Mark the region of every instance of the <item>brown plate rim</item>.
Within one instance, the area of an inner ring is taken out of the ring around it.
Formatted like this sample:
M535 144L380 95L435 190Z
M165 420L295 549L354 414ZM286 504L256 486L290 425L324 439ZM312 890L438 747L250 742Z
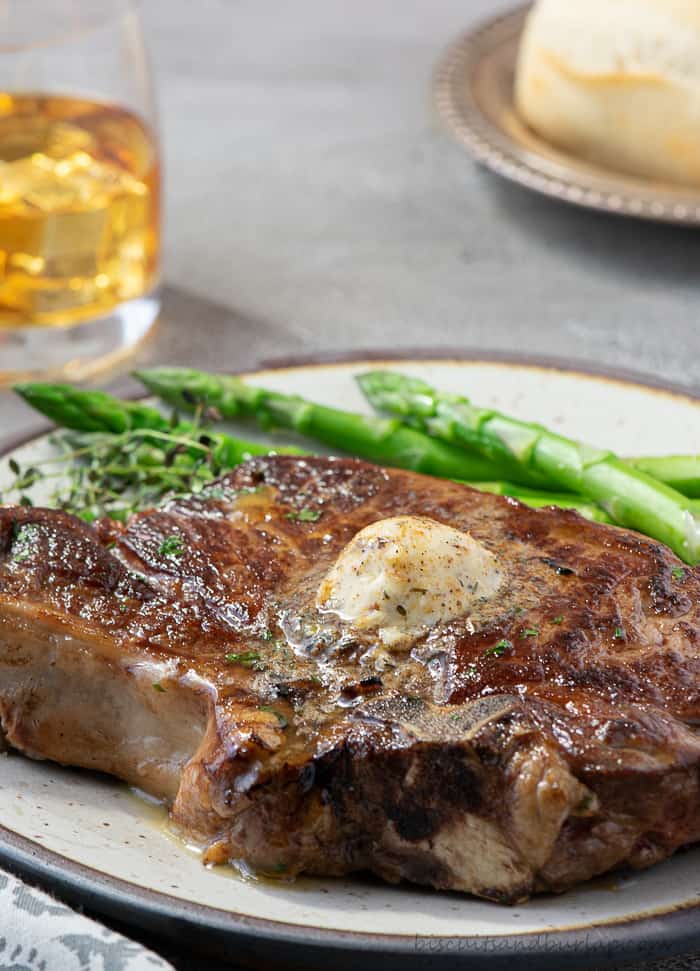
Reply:
M285 947L285 962L303 961L306 967L326 970L329 959L340 969L355 968L363 956L380 958L387 971L438 966L445 969L466 967L479 971L498 971L509 968L515 958L530 957L540 968L560 971L565 956L568 969L590 967L592 959L602 966L684 953L700 945L700 904L688 903L618 919L547 932L534 931L482 938L381 934L368 931L344 931L259 918L185 900L139 886L73 860L23 836L0 823L0 862L18 875L47 887L74 905L88 906L98 913L139 926L167 939L178 940L184 935L201 950L231 960L231 943L236 940L236 962L279 961L280 948ZM632 371L533 355L518 355L504 352L413 349L399 353L386 351L344 352L262 360L258 366L238 373L249 377L266 371L376 362L452 362L460 364L493 363L572 373L585 377L603 379L700 402L700 394L680 384ZM46 434L41 428L1 447L0 458Z

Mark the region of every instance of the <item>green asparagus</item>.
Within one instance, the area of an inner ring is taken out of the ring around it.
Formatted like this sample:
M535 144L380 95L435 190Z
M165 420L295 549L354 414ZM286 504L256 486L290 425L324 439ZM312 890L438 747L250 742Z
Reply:
M665 483L685 495L692 498L700 498L700 455L673 455L658 457L638 457L624 460L632 466L656 479Z
M140 402L122 401L104 392L97 390L82 390L66 384L34 383L15 384L13 390L33 408L53 421L57 426L83 432L109 432L118 433L139 429L152 429L164 431L171 427L170 422L156 409Z
M493 494L515 498L531 508L540 508L550 506L555 506L566 509L573 509L589 520L604 523L612 523L612 519L595 503L586 501L575 495L562 493L553 493L531 489L507 481L495 481L493 482L467 482L463 483L477 490Z
M292 446L274 449L269 445L246 441L204 426L200 420L182 421L175 415L169 420L156 409L137 402L121 401L103 392L77 389L66 385L24 384L14 388L33 407L65 429L54 441L61 454L47 461L42 469L36 466L20 469L15 461L15 479L7 494L17 494L20 501L31 502L31 487L48 478L59 480L51 501L67 510L88 519L103 515L121 519L139 509L154 505L166 496L200 491L208 482L252 456L279 451L302 455L301 450Z
M386 465L419 471L440 477L472 480L501 478L511 467L500 467L492 460L466 454L461 448L436 440L394 419L383 419L351 413L313 403L301 398L256 387L235 377L205 373L185 368L156 368L137 372L135 376L152 392L175 407L190 410L203 406L215 409L223 418L255 417L264 428L281 427L322 442L330 447Z
M668 545L688 563L700 561L700 523L688 499L675 490L620 460L612 452L591 447L552 433L543 426L520 421L493 410L475 407L463 396L439 393L424 381L392 372L374 371L358 377L359 384L371 404L379 410L404 419L420 430L450 444L459 446L498 461L504 456L515 461L543 487L575 493L600 504L617 524L635 529Z
M198 424L164 416L157 409L137 401L124 401L102 391L82 389L62 384L27 383L14 385L14 391L36 410L43 414L60 427L82 432L99 432L116 434L132 432L143 432L142 440L157 444L160 440L158 433L167 434L167 439L185 446L179 451L190 450L197 456L206 448L210 450L218 466L224 469L233 467L253 455L269 454L273 450L270 445L242 440ZM302 455L304 451L289 445L275 450Z
M190 422L164 416L159 410L141 402L121 401L101 391L80 390L68 385L29 383L15 389L30 405L62 427L81 433L62 439L67 458L89 459L89 475L80 472L60 504L88 516L126 513L155 502L167 494L201 487L210 479L254 454L268 454L270 447L203 428L197 420ZM552 479L538 467L523 470L521 457L512 453L507 436L498 442L478 429L486 459L464 453L465 435L454 435L459 447L444 444L394 420L369 419L248 385L239 380L182 369L157 369L139 374L146 386L181 408L200 413L208 407L210 418L255 415L264 426L280 425L323 440L326 444L382 462L463 480L465 475L477 480L466 483L481 490L514 497L533 507L552 505L575 509L592 520L611 522L610 517L597 505L575 494L543 491ZM692 456L628 460L660 478L667 476L700 493L700 458ZM418 415L433 432L437 414L431 414L431 395L422 384L413 390L413 414L406 410L406 397L393 401L393 409L415 423ZM16 477L21 486L31 485L40 473L34 467ZM493 481L493 476L515 469L519 482ZM687 514L700 514L700 502L688 501ZM301 449L287 447L275 450L303 454ZM530 488L522 482L540 482L540 489ZM416 393L425 397L416 402Z

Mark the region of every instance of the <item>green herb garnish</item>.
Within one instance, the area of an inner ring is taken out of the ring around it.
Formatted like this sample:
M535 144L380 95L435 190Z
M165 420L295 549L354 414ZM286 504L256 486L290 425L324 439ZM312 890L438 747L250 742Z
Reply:
M13 549L11 558L13 562L20 563L27 561L32 556L35 551L35 546L32 540L36 533L36 525L31 523L20 526L13 534Z
M507 639L501 639L494 645L483 652L483 657L492 656L499 657L513 649L513 645L511 641Z
M156 682L152 684L152 686L154 690L161 693L165 693L166 689L164 688L160 682Z
M539 630L535 628L524 628L520 633L521 638L532 637L538 636Z
M680 567L676 567L672 569L672 574L673 578L677 580L681 580L685 578L686 572L684 568Z
M551 623L555 624L556 625L561 625L564 619L564 615L559 615L553 618L552 617Z
M261 657L257 652L248 651L246 652L232 652L225 655L225 660L230 663L238 664L245 667L260 669Z
M0 501L31 506L31 497L26 491L40 481L54 487L47 491L45 505L65 510L87 521L103 517L124 521L133 513L159 505L166 498L190 497L201 493L207 499L207 489L212 481L254 454L266 454L270 450L265 446L243 441L209 427L218 417L204 404L194 408L194 418L182 420L175 409L168 418L155 409L137 402L121 401L103 392L70 387L66 385L26 384L14 388L30 405L64 428L50 438L58 453L35 466L24 467L15 459L9 459L9 468L14 478L0 497ZM220 488L209 492L228 498ZM286 453L299 451L285 448Z
M27 495L23 491L29 489L43 478L43 474L37 467L31 466L23 470L15 459L9 459L8 465L15 478L15 479L9 492L13 492L22 493L19 499L20 505L31 507L33 504L31 498Z
M614 635L615 639L619 640L624 638L624 632L623 630L620 626L616 626L614 631Z
M159 555L166 557L179 557L183 555L185 548L183 541L180 536L172 535L165 538L159 549Z
M322 514L322 511L305 507L297 511L292 511L286 514L286 518L291 520L305 522L315 522L319 520Z

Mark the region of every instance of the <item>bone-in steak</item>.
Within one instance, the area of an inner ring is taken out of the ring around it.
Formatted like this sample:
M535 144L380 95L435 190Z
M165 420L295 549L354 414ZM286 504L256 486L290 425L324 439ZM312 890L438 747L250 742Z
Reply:
M209 861L239 860L263 874L342 874L368 868L389 881L408 880L514 902L538 890L559 890L624 863L644 868L700 837L700 741L694 728L700 714L700 573L681 564L669 550L634 533L589 523L570 511L528 509L516 502L450 483L350 460L282 456L251 460L200 494L133 517L125 527L110 522L88 526L59 511L0 507L0 713L6 743L32 757L105 771L166 800L182 833L206 846Z

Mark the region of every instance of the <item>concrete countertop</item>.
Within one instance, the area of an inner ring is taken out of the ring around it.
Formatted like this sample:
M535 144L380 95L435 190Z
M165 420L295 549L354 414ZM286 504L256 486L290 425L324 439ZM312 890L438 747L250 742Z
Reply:
M142 0L160 97L166 172L165 281L220 307L203 310L200 303L169 299L161 330L140 355L140 360L188 362L236 369L264 357L355 349L407 347L485 349L533 353L641 371L695 388L700 385L700 328L696 325L700 232L594 214L554 202L507 183L481 169L442 130L431 103L431 72L444 47L471 23L510 5L486 0L305 0L300 4L250 0ZM0 438L36 425L34 418L3 395L0 399Z
M700 384L700 328L696 325L700 233L590 213L547 200L483 172L442 130L431 105L430 82L433 65L447 43L477 19L513 5L491 0L305 0L297 4L248 0L145 0L146 17L160 84L167 167L167 279L277 329L281 346L301 343L310 350L407 345L511 348L617 365L662 375L694 387Z

